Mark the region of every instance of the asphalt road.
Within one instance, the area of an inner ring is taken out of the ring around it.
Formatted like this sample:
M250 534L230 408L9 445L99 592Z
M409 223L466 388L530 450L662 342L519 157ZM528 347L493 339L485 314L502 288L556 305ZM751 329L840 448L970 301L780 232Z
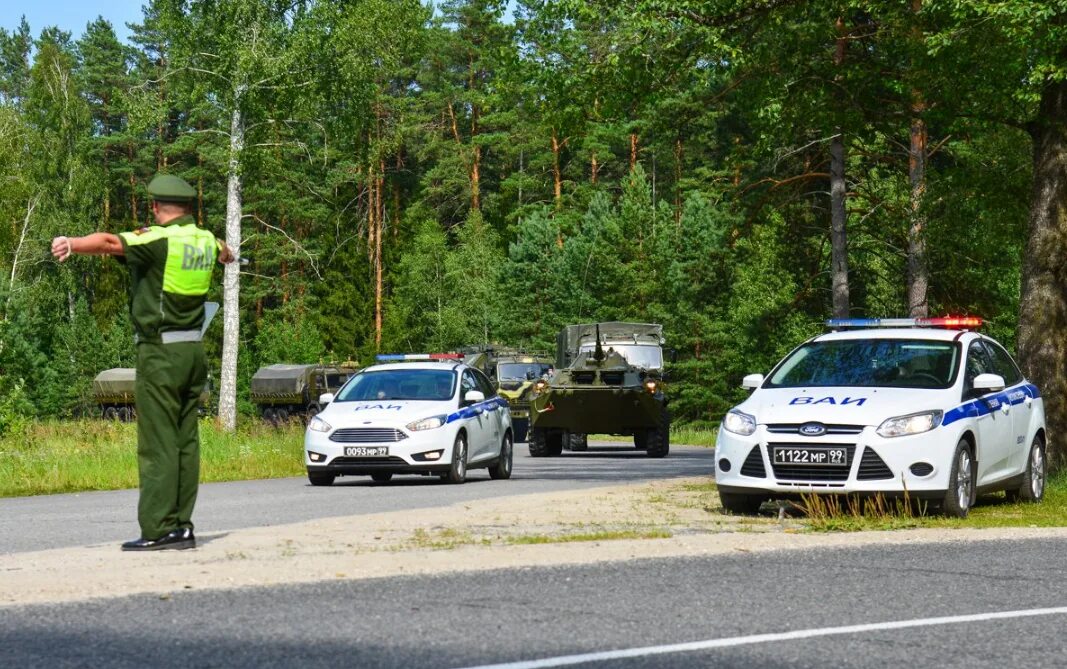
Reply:
M665 459L650 459L630 446L593 442L589 451L582 453L566 452L558 458L530 458L525 444L516 445L513 477L506 481L491 481L485 469L470 471L466 485L443 485L437 477L397 477L387 484L374 484L369 477L343 477L330 487L311 487L305 477L209 484L201 485L194 519L198 532L213 532L290 523L321 518L430 507L501 496L541 493L677 477L713 475L713 449L672 445L671 454ZM129 490L31 497L0 499L0 554L123 541L139 535L136 519L137 490Z
M566 568L555 567L210 592L180 591L169 598L140 596L87 603L0 609L0 667L290 667L431 668L472 667L604 651L805 630L810 639L743 639L739 645L590 662L570 666L634 669L654 667L929 667L975 669L987 667L1054 667L1067 665L1067 607L1047 615L827 634L840 626L1065 606L1067 567L1063 541L1033 540L1012 542L954 543L794 552L742 553L727 557L645 560ZM503 666L563 666L553 663Z

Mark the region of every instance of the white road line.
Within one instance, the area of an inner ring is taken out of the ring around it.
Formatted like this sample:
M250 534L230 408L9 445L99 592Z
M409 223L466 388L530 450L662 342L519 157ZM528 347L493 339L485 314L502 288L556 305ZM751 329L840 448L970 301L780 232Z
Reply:
M579 664L730 647L782 641L798 640L819 637L881 631L1008 619L1067 614L1067 607L1048 608L997 612L967 615L917 619L825 628L820 628L673 644L588 653L535 660L473 666L465 669L545 669Z

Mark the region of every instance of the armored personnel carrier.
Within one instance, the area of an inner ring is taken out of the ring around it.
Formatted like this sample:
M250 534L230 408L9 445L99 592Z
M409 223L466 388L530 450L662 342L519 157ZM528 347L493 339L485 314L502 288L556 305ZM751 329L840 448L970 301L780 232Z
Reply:
M665 393L662 325L606 321L606 323L566 326L557 337L557 371L547 378L535 383L531 405L530 454L535 457L560 455L564 448L576 451L587 449L587 434L632 435L636 448L646 450L648 457L663 457L668 454L670 421Z
M100 372L94 379L92 386L93 397L101 411L101 416L106 419L128 422L136 418L135 394L136 382L136 368L114 368ZM211 400L211 381L210 377L200 397L201 415L206 412Z
M262 367L253 375L250 385L251 400L256 404L263 419L274 424L286 423L292 417L299 417L305 420L309 419L321 410L318 401L321 394L336 393L345 382L360 369L353 363L345 363L338 365L302 364L276 364Z

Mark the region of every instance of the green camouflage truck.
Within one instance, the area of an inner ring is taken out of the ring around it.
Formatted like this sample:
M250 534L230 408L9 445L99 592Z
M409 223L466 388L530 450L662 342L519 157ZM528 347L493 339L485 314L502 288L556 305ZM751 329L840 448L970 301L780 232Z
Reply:
M528 443L531 457L559 456L565 448L575 451L587 449L587 434L632 435L636 448L645 450L649 457L663 457L668 454L670 421L665 391L662 325L606 321L605 323L566 326L557 337L557 370L548 378L535 383L531 406L531 426Z
M100 372L94 379L92 386L92 395L101 412L101 416L106 419L128 422L136 419L135 395L136 373L135 368L114 368ZM205 413L211 402L211 381L210 377L200 398L201 414Z
M264 420L276 424L287 422L292 417L298 417L306 421L320 411L319 398L322 394L329 393L335 394L348 379L360 370L354 363L347 362L335 365L313 364L275 364L262 367L253 375L250 385L250 396Z
M464 363L485 373L497 387L499 393L508 403L511 414L514 438L516 442L526 442L529 426L530 403L534 384L548 373L554 366L548 354L517 349L487 347L479 349L468 349L465 354Z

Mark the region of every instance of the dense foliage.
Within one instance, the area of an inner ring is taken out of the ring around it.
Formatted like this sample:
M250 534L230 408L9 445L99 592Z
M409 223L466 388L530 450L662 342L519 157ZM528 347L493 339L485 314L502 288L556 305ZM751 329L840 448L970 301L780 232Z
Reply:
M1014 345L1033 165L1026 121L1035 115L1046 59L1025 57L1035 44L1025 21L988 21L981 2L744 2L721 0L657 1L447 0L432 9L415 0L150 0L129 44L121 43L104 17L76 38L53 28L0 32L0 431L23 416L66 416L87 411L90 380L98 370L132 362L123 268L112 259L78 258L59 266L45 252L52 235L125 230L150 222L143 187L158 169L180 174L199 190L195 213L201 224L223 235L228 174L243 186L241 329L239 390L260 363L356 358L368 363L376 351L440 350L489 343L549 349L561 325L605 318L661 322L679 359L673 373L674 413L681 422L712 423L738 398L741 375L764 370L831 315L831 176L843 170L848 310L856 315L907 315L922 276L929 313L978 313L991 322L990 333ZM1065 10L1052 1L1026 3L1056 24ZM241 111L244 140L237 165L232 145L235 111ZM217 354L222 330L214 325L210 345ZM832 165L835 140L844 161Z

